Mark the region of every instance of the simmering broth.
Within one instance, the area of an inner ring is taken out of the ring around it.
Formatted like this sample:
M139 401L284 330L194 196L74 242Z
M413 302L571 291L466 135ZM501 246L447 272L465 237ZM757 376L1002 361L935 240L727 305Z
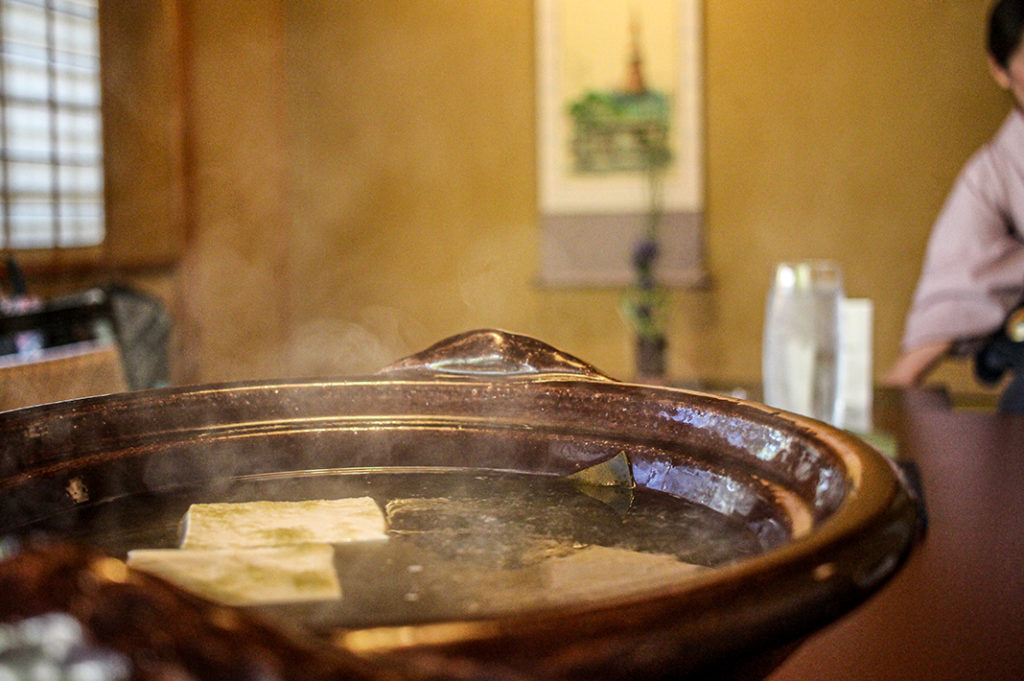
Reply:
M266 474L237 479L219 489L185 493L125 497L82 509L76 528L88 528L80 538L120 558L133 549L178 547L181 518L192 503L262 500L281 501L369 496L385 511L388 540L334 544L334 564L343 595L337 600L250 606L264 614L283 617L316 631L478 617L620 597L676 582L710 568L763 552L762 544L752 529L702 506L644 488L594 487L555 476L479 470L397 469L349 469Z

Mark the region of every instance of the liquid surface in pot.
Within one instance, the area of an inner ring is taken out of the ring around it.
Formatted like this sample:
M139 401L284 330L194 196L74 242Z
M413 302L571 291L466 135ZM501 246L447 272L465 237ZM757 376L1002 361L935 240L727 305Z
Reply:
M237 479L216 490L126 497L80 509L75 535L122 559L132 549L177 548L181 519L192 503L264 500L287 501L370 496L386 515L388 539L335 544L333 558L342 597L326 601L250 606L263 614L285 618L315 632L505 614L531 609L598 601L674 584L710 568L763 552L762 544L749 528L702 506L644 488L594 487L552 476L470 470L396 468L290 472Z

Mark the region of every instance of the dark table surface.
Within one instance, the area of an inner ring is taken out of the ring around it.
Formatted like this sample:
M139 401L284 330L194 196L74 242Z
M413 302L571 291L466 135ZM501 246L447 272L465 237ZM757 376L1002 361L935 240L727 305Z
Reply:
M777 681L869 680L873 681L1024 680L1024 417L952 408L940 392L880 390L875 398L874 428L895 438L897 456L916 465L921 478L929 521L928 533L900 573L875 596L848 615L806 641L768 680Z

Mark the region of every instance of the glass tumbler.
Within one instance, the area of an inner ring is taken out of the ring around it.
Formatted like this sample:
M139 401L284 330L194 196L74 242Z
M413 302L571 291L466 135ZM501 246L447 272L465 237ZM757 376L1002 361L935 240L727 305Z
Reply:
M841 382L841 304L844 297L841 270L837 262L826 260L803 261L778 263L766 305L762 364L764 399L766 404L840 426L843 411Z

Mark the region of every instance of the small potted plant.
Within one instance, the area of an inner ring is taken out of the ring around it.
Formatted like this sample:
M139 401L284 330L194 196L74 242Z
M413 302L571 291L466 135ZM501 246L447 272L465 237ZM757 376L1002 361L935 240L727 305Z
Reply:
M656 379L664 377L666 370L666 316L667 296L657 277L656 266L660 254L659 231L663 210L662 188L664 171L671 159L671 154L663 138L643 136L641 140L646 156L646 174L649 198L645 229L641 238L635 243L632 255L633 281L623 294L622 305L623 313L634 333L635 370L638 377Z

